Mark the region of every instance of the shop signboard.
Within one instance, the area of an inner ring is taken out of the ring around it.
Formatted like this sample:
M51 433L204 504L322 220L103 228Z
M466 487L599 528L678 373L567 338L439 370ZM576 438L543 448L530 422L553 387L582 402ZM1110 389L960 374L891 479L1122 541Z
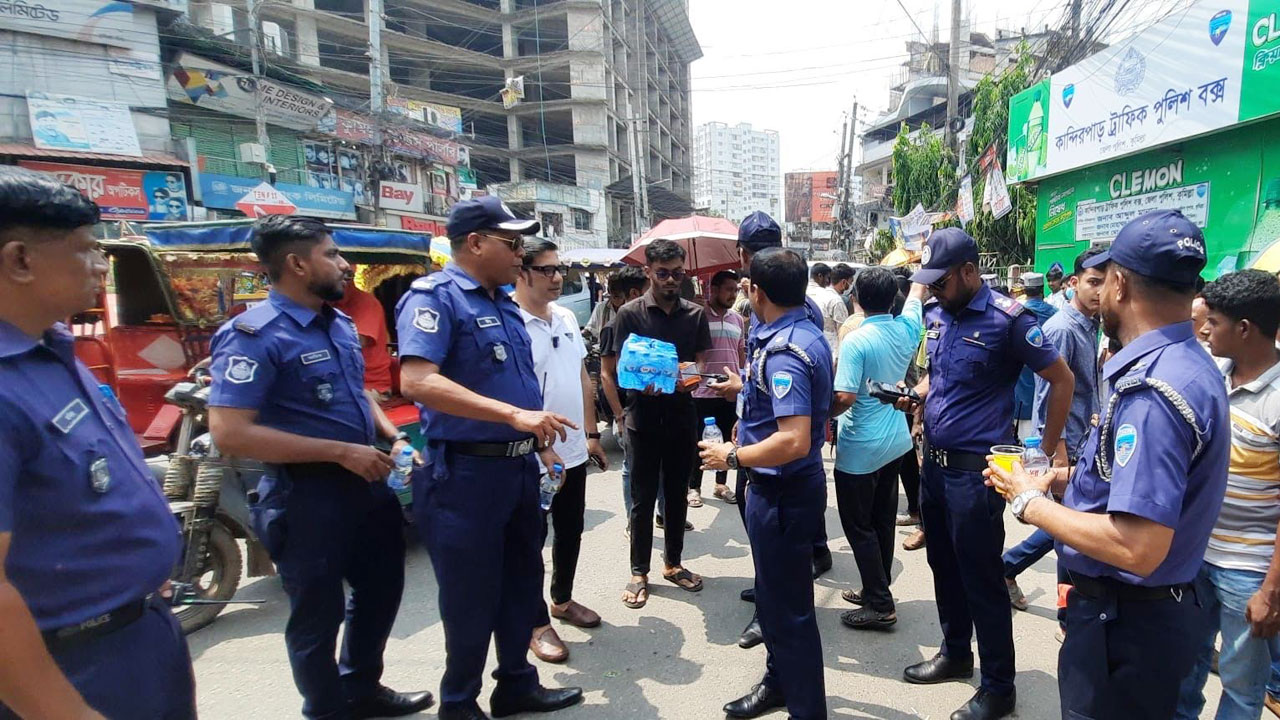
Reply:
M112 0L0 0L0 29L65 39L90 44L156 50L158 41L154 14L150 12L137 13L133 3Z
M27 95L28 112L35 146L43 149L79 151L139 157L142 153L128 104L30 91Z
M331 101L277 83L188 53L182 53L175 59L166 84L168 97L180 103L197 106L239 117L255 119L259 108L259 95L261 102L261 111L267 123L299 130L311 130L321 126L333 126L333 106Z
M418 213L422 213L424 209L424 191L420 185L385 181L379 181L379 207L388 210L394 210Z
M386 102L386 107L389 112L395 113L435 128L457 133L462 133L461 113L460 108L423 102L402 98L388 98Z
M274 188L297 208L297 214L313 217L329 219L356 220L353 193L337 190L282 183L276 183ZM200 173L200 182L204 207L230 210L237 209L238 203L263 183L261 179L205 173Z
M175 171L144 171L22 160L19 165L26 168L51 174L63 182L74 187L100 206L103 220L118 220L184 221L188 219L187 195L183 173Z

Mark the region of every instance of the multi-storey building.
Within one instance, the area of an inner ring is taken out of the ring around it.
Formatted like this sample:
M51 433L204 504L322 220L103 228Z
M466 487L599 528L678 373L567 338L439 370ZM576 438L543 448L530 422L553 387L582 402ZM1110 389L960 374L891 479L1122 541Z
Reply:
M753 211L762 210L776 217L781 210L779 134L772 130L755 131L748 122L732 126L721 122L711 122L698 126L694 140L694 205L711 210L734 222L739 222Z

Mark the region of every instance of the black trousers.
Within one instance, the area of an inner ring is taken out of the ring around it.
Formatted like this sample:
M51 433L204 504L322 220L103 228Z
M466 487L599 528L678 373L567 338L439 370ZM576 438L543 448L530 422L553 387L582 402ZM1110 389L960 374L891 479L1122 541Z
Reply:
M857 475L835 470L835 485L839 515L847 539L851 546L862 581L862 593L868 608L885 614L894 610L894 603L890 589L897 504L897 485L900 459L895 459L873 473Z
M921 476L920 460L917 451L918 445L913 444L913 448L903 455L900 467L899 473L903 490L907 497L908 509L908 514L919 517L920 508L919 499ZM907 413L909 431L913 431L915 422L913 413Z
M681 564L688 505L685 499L692 465L695 460L692 424L685 422L669 422L650 432L626 430L632 459L631 479L632 506L630 515L632 572L636 575L647 575L650 569L653 539L653 521L658 489L661 484L666 500L664 511L664 558L667 565L674 567Z
M718 427L726 441L731 438L732 429L737 420L735 403L719 398L695 398L694 401L698 419L697 431L694 438L695 448L697 442L701 440L704 419L710 417L714 418ZM695 449L695 461L692 465L689 488L701 491L703 478L703 471ZM715 484L720 485L727 484L728 471L716 471L715 476Z
M554 524L554 535L552 549L552 575L550 593L552 604L563 604L571 601L584 528L585 498L587 467L585 463L565 470L564 483L555 496L550 510L544 514L543 537L544 545L550 529ZM549 610L544 602L540 615L539 626L550 624Z

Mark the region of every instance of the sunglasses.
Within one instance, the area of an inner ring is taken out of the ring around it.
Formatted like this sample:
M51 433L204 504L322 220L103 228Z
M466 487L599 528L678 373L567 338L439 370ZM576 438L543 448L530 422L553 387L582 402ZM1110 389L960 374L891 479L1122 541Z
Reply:
M658 269L653 271L653 274L656 279L660 281L665 281L673 279L677 281L682 281L687 275L686 271L682 269L672 270Z
M482 237L495 240L506 246L511 252L523 252L523 238L519 237L511 238L483 233L475 233Z
M955 272L949 272L935 282L931 283L927 286L931 291L938 292L944 290Z
M553 279L558 274L566 277L568 272L568 267L563 265L531 265L524 268L526 270L538 273L549 279Z

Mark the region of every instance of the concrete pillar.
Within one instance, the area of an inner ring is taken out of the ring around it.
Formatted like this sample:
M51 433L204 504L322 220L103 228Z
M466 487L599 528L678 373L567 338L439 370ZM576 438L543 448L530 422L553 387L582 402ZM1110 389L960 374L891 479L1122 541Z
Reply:
M302 64L316 67L320 66L320 60L318 43L317 22L315 18L299 15L295 17L295 42L298 60ZM309 0L300 0L309 4Z

